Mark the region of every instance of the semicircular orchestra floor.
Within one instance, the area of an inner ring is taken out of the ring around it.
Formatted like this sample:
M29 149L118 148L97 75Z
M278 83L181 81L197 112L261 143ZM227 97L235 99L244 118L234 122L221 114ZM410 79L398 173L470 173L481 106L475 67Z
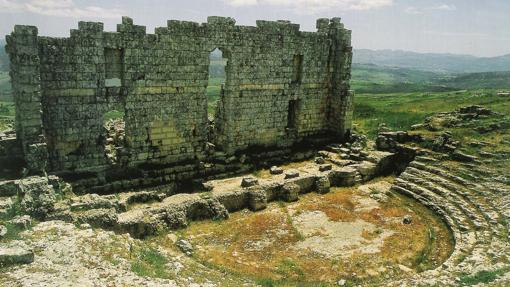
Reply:
M275 282L280 284L305 283L313 284L317 283L356 282L375 283L404 276L408 274L438 267L449 257L453 250L453 243L449 229L442 220L421 204L397 193L390 191L394 178L381 178L353 188L332 188L331 192L325 195L310 194L302 196L297 203L271 203L266 210L259 212L244 211L232 214L229 220L218 222L207 221L194 223L180 234L184 238L188 238L196 248L195 257L204 263L222 268L252 278L258 282Z

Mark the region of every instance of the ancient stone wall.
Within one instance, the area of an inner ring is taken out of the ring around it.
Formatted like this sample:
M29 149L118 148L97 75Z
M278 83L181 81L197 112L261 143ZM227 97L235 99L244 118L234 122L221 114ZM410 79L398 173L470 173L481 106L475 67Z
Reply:
M209 17L206 24L169 20L167 27L155 28L155 34L147 34L144 26L134 25L130 18L124 17L116 32L104 32L102 23L81 22L68 38L38 37L37 27L16 25L13 33L7 37L7 48L11 61L11 74L17 111L16 130L30 170L66 173L105 173L114 169L132 178L149 178L147 170L156 170L168 180L195 176L199 165L215 156L226 157L243 152L284 149L307 142L341 140L349 133L352 114L352 94L349 90L351 57L350 31L345 29L338 18L317 20L317 32L299 32L299 25L284 21L257 21L257 26L236 26L233 18ZM209 53L217 47L229 61L225 69L227 78L215 115L214 128L208 125L206 88L208 83ZM106 133L103 116L110 110L124 110L125 134L123 145L117 147L117 160L112 164L105 155Z

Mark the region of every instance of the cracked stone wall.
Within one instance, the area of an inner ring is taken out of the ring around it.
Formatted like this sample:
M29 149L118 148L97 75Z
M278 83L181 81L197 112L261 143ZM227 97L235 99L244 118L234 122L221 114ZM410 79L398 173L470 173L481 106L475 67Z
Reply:
M117 153L119 157L117 169L135 171L131 177L147 177L144 171L147 167L191 164L206 160L211 153L205 147L215 146L215 152L231 155L258 147L273 149L285 148L311 141L342 140L350 130L352 114L352 94L349 90L350 69L352 54L350 43L350 31L345 29L339 18L317 20L317 32L299 31L299 25L284 21L257 21L256 27L235 25L233 18L209 17L207 23L200 24L192 22L169 20L167 27L157 27L154 34L147 34L144 26L134 25L130 18L124 17L116 32L104 32L102 22L79 22L78 29L71 30L70 38L39 37L37 27L16 25L11 35L7 36L7 49L11 62L11 75L16 106L16 130L28 165L33 171L74 172L96 172L112 169L105 156L106 131L103 126L103 115L112 109L125 110L125 143ZM208 130L206 89L208 81L209 53L217 47L229 61L225 69L227 78L215 116L213 145L208 144Z

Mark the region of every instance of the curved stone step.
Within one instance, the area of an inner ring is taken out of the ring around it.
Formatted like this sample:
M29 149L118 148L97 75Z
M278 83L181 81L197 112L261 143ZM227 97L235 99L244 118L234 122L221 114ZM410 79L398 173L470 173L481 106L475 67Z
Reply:
M410 167L408 171L418 170L422 172L428 173L427 179L436 183L440 185L449 190L454 191L463 197L469 202L470 202L479 209L487 221L493 226L492 230L497 236L501 236L498 231L499 231L500 227L508 228L508 226L504 226L497 220L501 215L498 208L494 205L494 201L488 200L485 193L483 195L479 192L484 189L481 187L476 188L478 185L474 183L470 184L475 188L469 188L456 182L449 181L448 179L441 174L431 173L430 168L426 170Z

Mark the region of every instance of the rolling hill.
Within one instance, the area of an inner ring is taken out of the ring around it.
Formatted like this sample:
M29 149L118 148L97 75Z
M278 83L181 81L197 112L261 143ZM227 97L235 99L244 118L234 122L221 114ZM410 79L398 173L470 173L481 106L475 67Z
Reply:
M387 93L410 92L437 92L457 90L490 89L510 89L510 71L459 74L447 73L438 73L416 70L405 68L389 67L373 65L353 64L351 86L357 93Z
M364 64L374 64L380 66L388 66L435 72L450 73L474 73L504 71L510 71L510 54L498 57L486 58L467 55L440 54L426 53L422 53L394 50L380 50L354 49L353 63Z

